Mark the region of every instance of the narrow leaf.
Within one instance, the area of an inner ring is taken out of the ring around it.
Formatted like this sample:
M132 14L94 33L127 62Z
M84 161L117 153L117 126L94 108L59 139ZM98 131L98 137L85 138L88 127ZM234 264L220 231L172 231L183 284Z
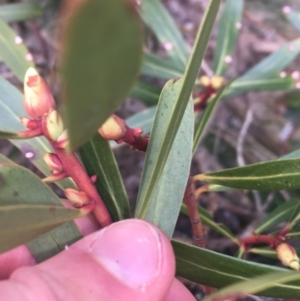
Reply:
M108 142L97 133L90 141L80 148L80 153L83 163L86 168L89 175L97 175L96 187L104 202L115 221L130 218L130 206L120 174L117 164Z
M225 86L220 89L215 97L211 100L209 104L200 118L199 122L195 125L195 130L193 148L194 152L197 148L202 138L206 128L208 125L209 121L210 121L216 107L216 106L221 99L226 89L230 86L231 82Z
M255 230L255 233L259 234L283 222L287 222L291 219L294 214L297 216L300 210L300 200L298 199L293 199L279 205L275 210L274 210L265 217L264 219L258 226Z
M26 129L20 122L20 116L26 116L27 114L24 108L23 101L23 95L12 85L7 81L0 76L0 126L1 130L18 132ZM52 149L49 144L47 140L43 137L39 137L26 140L10 140L24 155L27 158L45 175L49 175L50 171L43 158L44 154L48 152L52 152ZM74 187L74 184L68 179L59 182L58 185L63 188Z
M247 166L227 169L216 172L200 175L196 178L209 183L222 185L235 188L242 189L265 190L272 190L291 189L300 188L300 183L298 180L300 173L300 159L287 159L283 160L276 160L253 164Z
M267 57L259 63L253 67L247 72L243 75L235 80L228 91L226 92L226 96L235 95L251 90L279 90L284 89L293 88L295 84L295 80L288 76L282 75L282 78L279 73L285 68L299 55L300 51L300 38L290 42L283 46L278 50L274 52Z
M6 4L0 5L0 18L5 21L8 22L14 22L25 21L31 19L33 19L39 17L42 13L42 11L39 5L34 3L12 3L10 4Z
M64 94L64 121L69 132L71 150L81 146L91 138L102 124L117 108L125 99L130 92L138 74L142 56L142 30L138 15L133 6L127 1L116 0L106 1L91 0L80 2L70 17L70 22L65 31L64 47L61 70L65 85Z
M239 245L239 243L238 241L228 228L225 225L216 223L213 219L213 218L209 212L200 206L198 206L198 211L200 215L202 223L211 229L219 233L233 241L235 243ZM188 212L185 204L183 204L182 203L180 212L186 215L188 215Z
M172 240L172 243L176 258L176 274L180 276L201 284L217 288L221 288L241 281L250 279L254 277L274 272L280 272L284 275L288 270L266 265L250 262L221 254L205 249L200 248L180 242ZM270 289L264 290L261 295L279 298L299 298L300 280L296 280L285 284L276 284Z
M187 106L189 102L190 97L199 69L208 41L216 15L220 4L220 0L211 0L209 3L201 23L193 50L182 81L182 86L179 92L176 96L176 102L169 119L167 122L167 126L162 141L162 143L158 151L155 162L151 167L151 174L146 178L150 179L143 188L143 194L139 194L138 199L138 203L144 206L139 206L135 214L141 218L145 217L154 194L155 189L162 173L172 147L173 143Z
M158 101L161 90L161 89L158 88L152 85L145 83L141 81L137 81L132 90L130 94L130 97L137 99L149 105L156 105Z
M142 128L143 132L143 134L149 134L154 120L155 114L157 108L156 106L154 107L148 108L139 112L136 114L126 119L126 123L129 127L134 128Z
M2 154L0 152L0 164L4 163L8 163L13 164L15 163L8 158Z
M10 205L0 206L0 238L1 242L0 247L0 252L4 252L10 249L27 242L67 221L74 219L82 215L80 210L74 209L68 209L62 206L44 205L19 205Z
M52 205L62 205L59 199L49 187L45 184L35 175L32 172L25 168L15 164L7 164L5 163L0 165L0 205L33 204L37 205L41 204Z
M291 281L300 280L300 274L296 272L284 272L286 273L279 272L275 272L259 276L249 280L239 282L230 286L220 290L204 298L203 301L228 300L228 298L232 299L241 298L241 296L246 296L250 294L254 294L259 293L268 289L270 290L277 286L284 284Z
M225 56L231 56L234 50L238 34L241 27L241 20L244 2L243 0L227 0L224 5L224 8L219 22L217 38L217 42L215 50L213 65L214 75L223 75L227 68L227 64L225 60Z
M33 67L34 65L32 61L32 57L31 56L26 48L23 43L19 43L18 40L17 35L13 29L9 26L0 18L0 56L6 64L12 71L17 78L22 82L24 77L25 73L29 67Z
M19 133L16 133L5 131L0 130L0 139L23 139L19 137L18 134Z
M59 199L49 187L42 182L39 178L26 168L10 163L11 161L6 162L1 158L2 165L0 165L0 206L4 207L9 206L15 206L16 209L20 206L44 205L50 213L53 208L59 208L64 216L68 217L68 213L60 209L61 203ZM56 241L64 241L64 246L70 244L81 237L81 234L73 221L56 228L65 221L73 219L70 214L70 218L58 223L51 224L49 220L49 228L43 228L43 224L41 231L33 225L33 232L24 233L24 240L26 236L26 242L23 240L18 243L28 242L30 239L36 238L32 243L29 243L28 246L32 254L37 258L44 256L53 255L57 254L52 252L49 248L45 254L44 250L46 245L57 244ZM53 229L48 235L47 244L44 238L37 238L37 236L50 230ZM18 218L26 220L29 215L24 214ZM39 247L40 239L42 240L42 247ZM35 220L30 217L28 222ZM16 239L12 241L17 243L17 236ZM76 213L78 216L79 212L77 209ZM68 232L64 232L62 231L68 230ZM27 234L32 236L28 237Z
M296 29L300 31L300 23L299 12L295 11L290 8L291 12L290 10L289 12L285 13L285 15L287 19Z
M46 260L52 257L60 252L70 245L82 238L82 234L79 230L74 222L70 221L63 224L53 229L46 233L31 241L26 244L29 249L34 256L34 257L37 262L41 262Z
M146 154L145 165L143 173L137 203L136 216L145 219L158 225L165 233L168 237L172 236L178 216L190 170L190 164L192 156L192 145L194 117L193 116L193 104L191 98L176 136L162 173L155 186L149 188L153 190L151 199L145 198L145 194L153 179L151 175L155 166L157 158L157 154L162 147L162 142L165 135L169 119L175 104L175 100L181 87L182 81L175 82L169 81L166 85L162 92L159 103L157 108L149 143Z
M141 17L148 27L152 29L159 41L160 41L167 51L169 56L180 70L181 68L183 71L188 61L189 53L187 49L186 44L172 17L160 1L156 0L143 0L141 7Z
M179 71L174 64L174 62L168 59L164 59L152 54L146 53L144 57L143 64L142 63L141 73L144 75L151 76L157 78L169 80L170 79L175 79L179 78L183 76L183 70L179 69Z

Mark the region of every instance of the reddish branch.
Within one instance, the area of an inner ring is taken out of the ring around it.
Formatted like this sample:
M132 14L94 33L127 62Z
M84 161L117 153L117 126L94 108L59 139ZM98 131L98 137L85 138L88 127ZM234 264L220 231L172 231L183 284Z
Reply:
M80 162L74 153L67 154L65 150L61 149L56 146L55 142L49 141L51 144L55 152L59 158L62 164L63 170L68 176L72 178L78 187L79 191L84 191L89 197L92 203L96 204L93 212L95 216L101 227L105 227L112 223L110 215L102 199L98 193L95 187L90 178L87 174Z
M194 111L197 112L201 111L202 110L206 107L208 101L212 95L216 93L216 89L211 86L208 86L205 90L204 92L199 93L196 97L198 100L194 107Z
M184 202L186 205L189 217L192 225L193 233L193 244L200 247L205 248L206 244L204 231L200 216L198 210L198 204L197 199L194 192L195 192L195 188L193 180L191 176L190 175L187 185L184 196Z
M270 248L275 249L279 244L283 243L284 239L285 238L280 238L276 236L266 235L256 235L254 234L242 240L241 241L241 246L243 246L245 248L255 244L265 244L269 246Z

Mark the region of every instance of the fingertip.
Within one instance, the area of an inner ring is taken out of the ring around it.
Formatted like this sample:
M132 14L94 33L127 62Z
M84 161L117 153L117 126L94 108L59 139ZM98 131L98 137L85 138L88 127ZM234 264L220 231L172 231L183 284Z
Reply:
M183 301L181 300L188 301L196 301L195 297L191 294L191 293L178 279L174 278L174 280L168 293L164 301Z

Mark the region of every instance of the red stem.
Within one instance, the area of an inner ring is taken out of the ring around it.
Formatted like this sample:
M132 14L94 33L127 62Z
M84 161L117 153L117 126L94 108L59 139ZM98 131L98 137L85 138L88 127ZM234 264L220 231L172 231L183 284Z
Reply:
M215 90L212 86L208 86L204 92L198 95L199 101L195 104L194 109L195 112L200 111L206 107L207 102L212 95L212 94L216 93L216 88Z
M246 248L251 245L258 244L265 244L269 246L270 248L275 249L278 245L282 243L284 239L282 238L272 236L268 235L252 235L246 238L241 241L241 246L245 246L243 247Z
M93 211L94 214L101 227L105 227L112 223L112 220L108 211L102 199L98 193L90 178L87 174L80 162L74 153L67 154L65 150L58 148L53 142L49 141L51 144L55 152L61 161L62 163L63 169L74 181L78 187L79 190L84 191L95 204L95 208Z
M138 129L133 129L129 127L126 124L126 132L123 137L118 141L120 142L124 142L130 145L131 147L140 151L144 151L145 152L147 148L149 140L149 136L141 136L142 132L142 130L137 128Z

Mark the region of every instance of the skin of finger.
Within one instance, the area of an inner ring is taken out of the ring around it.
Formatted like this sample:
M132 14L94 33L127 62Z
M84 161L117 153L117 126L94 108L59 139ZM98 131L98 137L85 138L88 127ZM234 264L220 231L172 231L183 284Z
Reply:
M153 281L150 286L142 287L133 287L113 275L92 256L89 251L92 245L97 237L98 233L91 234L83 239L72 247L49 260L41 264L34 267L27 267L19 269L12 274L11 281L20 288L19 290L26 296L28 300L70 300L74 301L85 300L106 300L110 301L121 300L165 300L168 292L173 282L175 270L175 261L172 248L166 236L157 227L153 226L159 235L161 244L162 260L159 274ZM5 289L0 288L0 299L5 298L9 301L11 300L1 294ZM128 237L123 240L130 243L130 238Z
M167 296L164 301L196 301L196 300L189 290L177 279L175 277L171 287L171 288L169 291Z
M0 255L0 280L4 280L9 278L12 273L18 268L26 266L31 266L36 264L36 261L25 244L20 246L15 248L11 250ZM93 216L89 215L76 219L75 222L79 229L81 233L85 236L94 232L98 230L99 226L97 222Z

